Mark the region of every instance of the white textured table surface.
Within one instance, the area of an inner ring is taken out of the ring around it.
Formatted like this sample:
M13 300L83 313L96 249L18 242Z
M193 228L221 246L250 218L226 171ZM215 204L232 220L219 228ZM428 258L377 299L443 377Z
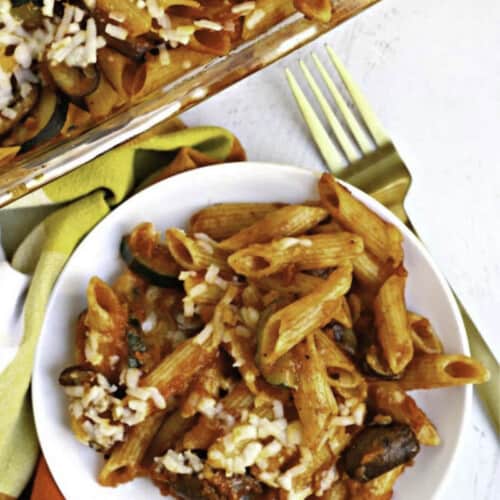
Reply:
M331 43L368 97L412 172L414 180L407 204L409 214L435 260L468 309L472 317L499 359L500 259L500 2L496 0L382 0L382 2L297 53L236 85L185 114L184 118L188 124L212 124L227 127L240 138L251 160L266 160L320 169L323 163L311 142L285 83L283 72L285 66L295 67L299 57L307 57L312 48L320 51L325 42ZM475 395L470 425L463 438L464 444L442 494L441 499L500 500L500 446L478 400Z

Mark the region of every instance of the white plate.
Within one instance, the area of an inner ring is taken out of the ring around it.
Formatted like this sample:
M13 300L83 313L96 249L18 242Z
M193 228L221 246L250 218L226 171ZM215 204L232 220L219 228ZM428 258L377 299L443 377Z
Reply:
M75 322L78 315L86 306L85 290L91 276L96 275L107 281L113 280L123 267L118 254L120 238L140 222L150 221L163 230L171 226L184 227L195 210L219 202L259 202L270 201L296 203L317 197L317 174L300 168L258 163L240 163L214 166L178 175L153 186L133 197L106 217L82 242L71 257L58 280L51 297L35 360L32 391L36 425L43 452L55 480L64 496L70 500L105 499L164 498L150 482L143 479L115 488L103 488L95 481L102 462L99 455L76 441L69 427L66 398L56 381L63 368L73 363ZM436 425L442 438L441 447L423 449L416 459L415 465L407 470L397 482L395 498L409 500L429 499L437 495L456 453L470 404L470 387L416 392L416 399ZM407 301L410 309L429 317L440 336L448 353L468 353L463 324L450 290L421 244L390 212L362 192L351 188L355 196L385 219L396 225L404 235L405 265L408 270Z

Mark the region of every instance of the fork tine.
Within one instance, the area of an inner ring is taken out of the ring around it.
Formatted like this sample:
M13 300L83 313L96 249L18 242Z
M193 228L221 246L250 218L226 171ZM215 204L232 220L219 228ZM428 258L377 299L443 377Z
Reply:
M312 136L318 147L327 165L333 174L337 174L342 167L344 162L342 157L331 140L313 108L302 91L291 71L287 68L285 71L289 85L300 110L311 132Z
M347 70L338 56L336 55L331 46L327 45L326 48L332 63L339 74L345 86L349 92L357 108L373 138L378 147L390 142L390 140L385 132L383 127L369 104Z
M330 125L340 145L346 156L351 163L355 161L360 157L357 151L330 106L324 95L311 74L304 61L300 60L299 64L301 69L322 110Z
M367 135L350 109L337 87L321 62L316 54L313 54L313 59L322 77L352 133L357 143L362 151L365 155L372 151L373 147Z

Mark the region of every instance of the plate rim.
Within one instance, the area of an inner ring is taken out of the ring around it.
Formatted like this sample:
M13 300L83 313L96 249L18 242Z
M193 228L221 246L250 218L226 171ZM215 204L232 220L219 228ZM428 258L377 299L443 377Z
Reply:
M43 323L37 341L32 372L32 383L31 398L35 427L41 451L46 458L45 443L40 439L39 426L41 416L38 401L41 396L38 387L42 377L38 368L41 363L41 338L46 335L46 320L51 310L55 305L55 297L72 260L83 251L84 243L102 224L109 224L109 220L120 217L121 212L127 210L128 205L141 202L140 200L155 191L163 191L165 185L183 181L183 179L196 176L201 173L214 172L223 175L224 171L239 168L281 169L283 172L288 171L294 175L301 175L318 178L327 170L319 171L300 166L261 161L243 161L237 162L220 163L201 168L196 168L162 180L134 194L115 207L98 222L79 242L65 263L53 285L45 307ZM464 323L455 298L450 286L422 241L387 208L368 194L356 187L335 177L338 181L349 189L357 199L372 209L372 205L380 207L390 223L394 224L417 248L429 265L437 278L448 300L455 320L458 326L458 336L461 346L461 354L471 356ZM459 386L463 393L463 410L458 428L458 436L451 451L451 457L442 471L441 479L431 498L438 498L449 480L450 474L465 443L463 436L471 417L472 391L472 385ZM54 481L62 493L60 485L50 463L46 460L47 465Z

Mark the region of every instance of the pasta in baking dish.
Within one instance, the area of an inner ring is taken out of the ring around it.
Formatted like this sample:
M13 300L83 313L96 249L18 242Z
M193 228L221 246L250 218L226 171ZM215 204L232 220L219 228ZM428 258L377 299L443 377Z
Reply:
M406 391L485 382L489 371L467 356L443 353L442 344L427 318L409 310L405 301L406 272L400 231L373 213L330 175L324 174L318 183L320 201L294 205L267 203L228 203L206 207L192 216L187 231L170 227L163 240L151 223L142 223L122 238L120 253L127 267L112 285L92 277L87 290L88 307L78 318L76 341L76 364L63 370L59 380L68 397L72 428L78 439L105 456L98 480L104 486L114 486L147 475L164 492L180 498L236 499L240 498L293 499L390 499L395 481L411 463L421 447L440 445L439 432Z
M0 0L0 161L54 138L71 136L109 115L116 109L174 80L191 69L206 63L215 56L227 55L233 47L262 33L299 9L308 17L327 22L332 14L331 0L20 0Z

